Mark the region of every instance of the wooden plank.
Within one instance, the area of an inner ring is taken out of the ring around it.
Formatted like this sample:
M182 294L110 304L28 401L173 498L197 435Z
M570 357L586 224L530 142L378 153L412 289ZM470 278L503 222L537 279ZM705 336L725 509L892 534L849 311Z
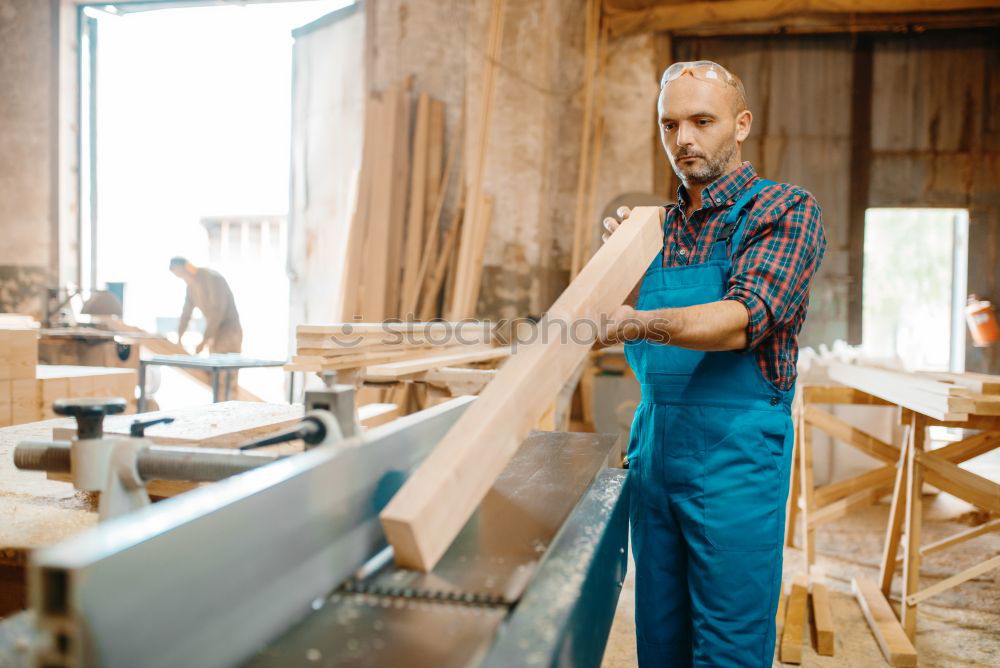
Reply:
M464 414L381 513L382 524L400 565L427 571L434 566L539 418L593 347L592 338L561 337L550 331L550 336L540 336L520 346L468 411ZM637 207L630 218L602 247L557 300L540 324L543 328L559 322L568 325L584 319L598 324L601 314L610 313L622 303L663 243L656 207Z
M403 245L407 214L407 204L412 164L411 147L412 109L412 89L413 75L408 75L400 82L401 92L398 102L399 106L396 119L397 131L393 162L393 185L391 229L387 270L387 299L388 316L393 317L401 317L402 275L404 249Z
M923 504L922 489L924 478L924 470L918 463L918 456L926 447L926 428L923 416L916 414L912 418L913 436L906 463L907 473L905 527L906 540L903 545L904 557L902 580L902 597L904 602L901 608L901 622L904 631L911 641L915 641L917 611L916 606L906 603L906 599L919 589L919 574L921 562L920 548L923 514Z
M885 466L844 480L818 487L815 492L815 503L821 508L833 502L861 491L879 489L886 486L891 487L897 467L893 466Z
M996 531L1000 531L1000 519L994 519L980 525L926 545L922 546L920 550L921 556L925 556L942 551L951 547L983 535ZM902 567L902 559L898 559L896 563L897 568Z
M800 485L803 511L803 550L805 557L807 575L815 560L815 531L811 521L812 513L816 511L813 461L812 438L812 428L805 419L804 412L800 421L801 431L799 442Z
M912 428L907 425L907 431L896 469L894 487L886 529L886 537L884 543L879 575L879 591L887 597L891 588L899 546L905 509L906 489L908 484L907 461L909 450L912 446ZM908 411L904 411L904 422L912 414Z
M456 248L461 231L464 209L464 204L460 203L456 207L450 224L443 238L441 249L433 269L428 277L425 288L421 297L421 307L420 311L423 318L431 318L436 311L438 296L445 281L447 271L449 267L454 265L456 254ZM452 295L445 294L446 309Z
M807 385L802 387L803 401L807 404L847 404L870 405L893 405L892 403L880 398L870 395L855 388L843 385Z
M780 662L798 664L802 661L802 649L807 610L808 589L807 579L803 576L799 576L793 581L788 599L783 631L781 636L779 652Z
M907 597L906 604L915 607L920 602L954 587L989 571L1000 567L1000 555L998 555L941 581Z
M585 262L584 244L590 229L587 205L589 199L587 189L590 182L589 178L594 128L593 118L594 112L595 81L598 64L598 46L601 12L600 0L585 0L584 54L583 119L581 124L580 147L577 171L576 200L571 261L570 280L576 275Z
M3 363L3 376L0 380L19 380L34 379L38 356L38 330L31 328L1 328L0 333L0 359Z
M361 406L357 409L359 422L364 428L370 428L384 424L400 417L399 407L395 404L389 403L374 403Z
M823 656L834 656L835 648L835 632L829 599L829 592L825 584L819 583L813 583L811 587L811 595L813 619L813 625L816 641L816 652Z
M477 217L477 224L479 228L475 241L473 251L473 257L469 263L467 276L462 284L466 291L465 312L469 318L475 316L484 265L483 264L489 229L492 221L494 206L494 197L484 194Z
M390 237L392 233L393 173L393 162L395 157L396 135L399 131L396 119L402 93L398 85L392 85L383 95L375 110L378 128L373 155L370 213L364 245L364 280L361 288L360 307L362 317L370 321L381 321L389 316L387 297L388 270L390 261Z
M898 460L899 449L876 438L851 425L847 422L813 405L806 405L804 411L804 417L807 424L811 424L821 429L831 436L862 451L871 456L888 463L894 463Z
M462 143L459 139L464 131L464 120L465 110L464 103L458 127L454 132L452 143L440 182L436 190L436 200L428 218L428 235L417 279L421 287L418 297L418 312L421 320L429 320L437 315L437 299L448 260L452 254L462 213L461 198L465 182L463 170L458 185L459 200L455 204L455 214L439 250L438 241L440 220L447 194L454 163L458 160L458 170L462 170L460 147Z
M931 453L919 452L915 455L923 470L923 474L929 484L980 507L1000 514L1000 484L994 482L943 460Z
M393 382L413 376L429 370L448 366L466 364L506 358L511 354L510 349L505 347L496 348L482 348L447 354L437 354L391 363L369 366L365 370L364 378L366 382Z
M381 101L370 95L366 101L365 114L365 124L361 165L356 192L356 200L349 230L341 288L341 318L346 321L350 321L356 316L361 316L360 299L360 285L362 273L362 265L366 263L363 256L372 198L372 182L376 147L380 130L376 125L381 117Z
M883 483L886 489L865 489L854 493L821 507L817 507L807 514L808 528L813 529L820 524L838 519L859 508L869 506L876 502L883 494L889 491L887 483Z
M427 177L431 104L429 94L421 93L418 98L414 133L413 133L412 166L410 173L409 207L405 239L405 253L403 265L402 301L400 316L405 320L415 319L417 297L420 286L418 275L425 238L427 188Z
M1000 433L992 432L984 432L953 443L933 451L934 455L955 463L963 462L1000 447Z
M424 217L424 235L425 243L422 256L429 254L433 256L437 254L437 242L439 235L440 208L438 202L446 193L446 178L442 169L444 165L445 123L445 106L443 102L432 98L430 102L430 117L429 121L426 178L426 193ZM455 145L460 145L457 134Z
M914 387L909 375L868 367L833 362L828 365L828 372L832 379L922 414L940 420L964 420L968 418L968 411L954 410L960 406L964 406L970 403L960 397L950 397L929 392Z
M38 391L38 384L35 378L28 379L19 378L10 381L10 390L11 420L12 424L22 424L37 421L41 417L39 408Z
M917 653L912 643L903 631L888 602L879 589L871 580L855 578L852 581L852 590L887 662L893 666L917 666Z
M943 381L951 382L978 393L989 395L996 395L1000 394L1000 376L967 372L962 373L940 372L919 372L923 375Z
M475 300L478 295L473 293L467 278L472 274L471 265L474 261L480 238L488 236L488 230L482 229L481 207L483 202L483 183L491 123L495 78L502 48L506 0L492 0L488 31L489 35L483 63L482 86L475 143L470 154L471 177L465 198L466 206L458 249L455 287L448 313L450 319L456 320L474 316Z

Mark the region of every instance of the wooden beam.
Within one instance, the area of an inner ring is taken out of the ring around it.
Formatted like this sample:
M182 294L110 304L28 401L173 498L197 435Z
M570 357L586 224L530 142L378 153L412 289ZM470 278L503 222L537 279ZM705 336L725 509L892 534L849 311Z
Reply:
M506 0L491 0L491 14L488 26L489 35L483 65L482 84L476 140L470 155L469 165L472 170L465 201L466 205L457 258L456 279L452 302L449 307L449 318L458 319L473 317L478 294L473 294L468 282L480 238L488 236L488 229L482 229L481 209L483 201L483 184L492 112L492 103L497 67L502 47Z
M912 643L903 631L888 602L876 585L871 580L854 578L852 582L852 590L887 662L892 666L917 666L917 653Z
M371 201L373 164L376 144L377 124L381 117L381 102L376 98L369 96L366 103L362 161L357 185L355 206L350 225L341 286L341 320L348 321L361 314L360 303L360 286L363 257Z
M808 584L806 576L800 576L793 582L788 599L784 625L780 643L779 656L782 663L800 664L802 660L802 649L804 632L806 621L808 597Z
M918 452L916 458L922 468L926 482L946 492L992 512L1000 513L1000 485L992 481L961 468L936 456L932 453Z
M852 365L834 362L829 364L827 368L831 378L837 381L917 412L925 416L940 420L967 420L971 402L961 397L953 397L928 391L923 383L932 383L936 381L918 381L915 374L908 374L859 365Z
M508 357L511 353L510 349L505 347L476 349L441 355L430 355L408 360L377 365L367 367L363 378L368 382L394 382L434 369L449 366L502 359Z
M430 125L431 101L428 94L422 93L418 98L415 124L412 146L412 168L410 172L409 207L406 227L404 260L403 264L402 301L400 316L405 320L412 320L415 316L417 296L420 284L417 279L424 245L424 236L426 223L427 177Z
M803 401L807 404L848 404L871 405L895 405L890 402L873 396L849 386L839 385L807 385L802 388Z
M880 563L879 582L879 589L884 596L889 595L895 570L896 557L898 553L904 514L908 476L906 464L909 450L912 446L912 427L907 423L907 431L896 468L894 487L886 529L886 536L883 546L883 555ZM910 416L910 411L904 411L904 422Z
M821 429L834 438L854 447L879 460L890 463L894 463L898 460L899 449L876 438L866 433L843 420L813 405L806 405L804 412L805 422Z
M400 566L426 571L433 568L527 435L579 365L591 351L601 315L612 312L625 299L663 243L657 208L642 207L635 209L629 220L607 241L553 305L539 325L544 333L519 347L499 373L381 513L382 524ZM561 325L579 334L561 337Z
M1000 531L1000 519L994 519L983 524L969 529L921 547L920 552L921 556L925 556L942 551L946 549L983 535L996 531ZM896 563L897 568L902 566L902 559L898 559Z
M815 503L821 508L833 502L861 491L866 490L870 491L878 489L884 486L891 486L896 470L895 465L890 465L869 471L847 479L825 485L817 488L815 494Z
M908 604L905 600L919 589L919 573L921 564L920 545L922 531L923 509L922 487L924 481L923 468L919 465L918 455L925 449L927 440L925 423L922 415L914 414L912 418L913 436L906 460L907 475L906 498L904 557L902 580L902 591L901 622L904 631L911 641L915 640L917 611L916 606Z
M992 0L962 0L929 2L925 0L785 0L779 3L756 0L701 0L678 3L660 4L644 9L610 12L608 18L611 36L616 38L638 33L663 31L672 32L716 24L744 23L815 13L862 15L870 14L899 15L916 12L928 13L973 10L986 10L996 7ZM848 31L852 22L845 22L843 30Z
M818 654L825 656L834 656L835 646L835 632L829 599L829 592L825 584L819 583L813 583L811 587L811 595L813 618L813 626L816 639L816 650Z
M996 568L1000 568L1000 554L994 557L962 571L955 575L945 579L914 594L907 597L905 603L910 606L915 606L922 601Z

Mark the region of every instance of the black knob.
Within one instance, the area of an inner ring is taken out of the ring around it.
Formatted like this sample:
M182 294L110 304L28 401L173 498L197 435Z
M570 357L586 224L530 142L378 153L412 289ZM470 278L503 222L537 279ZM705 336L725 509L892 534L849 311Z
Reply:
M106 415L119 414L124 412L127 405L125 399L119 398L81 398L79 399L64 399L56 400L53 405L53 410L56 414L75 417L77 422L77 439L95 439L103 437L103 420Z

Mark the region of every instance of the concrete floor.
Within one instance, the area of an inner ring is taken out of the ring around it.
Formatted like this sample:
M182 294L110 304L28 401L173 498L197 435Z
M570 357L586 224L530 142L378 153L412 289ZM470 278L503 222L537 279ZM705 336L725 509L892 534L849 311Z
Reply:
M851 578L861 576L876 580L888 510L888 499L874 506L857 511L840 520L820 527L817 531L817 566L825 575L831 590L831 603L836 632L835 657L818 656L807 641L804 645L802 666L843 666L862 667L887 665L850 591ZM993 570L924 602L920 607L916 643L920 666L1000 666L1000 570ZM951 549L925 557L921 574L921 589L977 563L1000 553L1000 533L995 532ZM943 538L985 521L986 514L948 495L925 496L923 544ZM634 569L630 561L628 576L621 596L602 665L606 668L626 668L636 665L634 626ZM804 559L800 549L786 547L784 563L785 581L804 571ZM891 601L898 610L899 578L898 573ZM774 666L782 665L775 659Z

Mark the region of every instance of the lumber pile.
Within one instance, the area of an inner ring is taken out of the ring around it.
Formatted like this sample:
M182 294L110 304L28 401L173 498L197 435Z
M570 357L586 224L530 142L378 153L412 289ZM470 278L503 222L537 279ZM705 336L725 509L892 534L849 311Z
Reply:
M327 325L299 325L296 332L296 352L286 370L324 372L366 368L365 377L376 382L393 382L431 369L502 359L509 355L509 348L492 346L493 332L489 324L472 322L457 323L437 322L338 323Z
M134 369L110 367L38 365L38 325L28 317L5 315L0 320L0 427L28 423L53 417L52 404L56 399L113 396L126 398L133 409L137 375Z
M38 348L38 334L36 329L30 325L30 321L9 317L0 322L0 427L38 420L38 408L37 383L35 378Z
M579 323L594 323L621 304L663 243L657 209L641 206L595 255L552 306L540 324L547 333L519 346L516 352L384 509L379 517L400 566L427 571L434 567L527 435L560 392L565 383L591 351L594 338L557 336L561 324L575 332Z
M36 369L38 404L38 414L34 419L49 419L57 416L52 412L52 405L55 400L63 398L105 397L118 397L126 399L128 403L127 412L134 412L137 381L137 373L134 369L114 367L39 365Z
M412 76L368 97L366 106L364 143L354 211L350 227L341 294L341 313L345 322L355 319L378 321L390 318L429 319L439 315L437 298L446 276L458 221L453 217L448 231L441 235L441 217L452 184L461 127L452 132L451 148L445 162L445 104L424 93L414 93Z
M969 373L956 374L950 373L892 371L875 367L831 362L828 367L830 378L845 385L934 419L945 421L966 421L970 415L1000 416L1000 376Z

